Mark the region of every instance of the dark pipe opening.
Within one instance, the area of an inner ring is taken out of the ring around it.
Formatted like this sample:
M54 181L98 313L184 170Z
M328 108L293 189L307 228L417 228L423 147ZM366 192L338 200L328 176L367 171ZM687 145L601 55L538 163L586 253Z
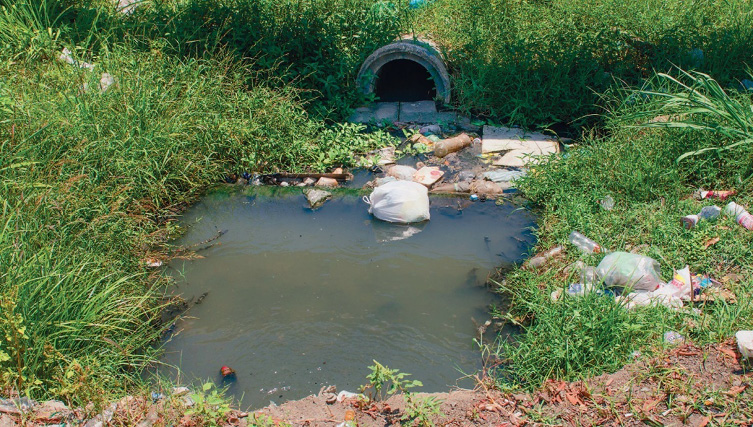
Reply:
M428 70L418 63L408 59L398 59L389 62L382 66L378 73L376 82L375 93L381 101L388 102L413 102L425 100L433 100L436 95L436 87L432 78Z

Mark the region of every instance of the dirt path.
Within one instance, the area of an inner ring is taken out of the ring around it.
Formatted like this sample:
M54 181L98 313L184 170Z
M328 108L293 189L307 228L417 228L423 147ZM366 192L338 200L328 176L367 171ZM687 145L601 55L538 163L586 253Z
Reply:
M549 381L539 392L531 393L503 394L497 391L473 390L425 395L442 399L441 409L443 416L434 417L435 424L445 426L573 425L749 425L753 419L753 405L749 404L751 375L740 362L740 357L733 342L700 348L691 344L680 346L666 352L664 356L637 361L612 374L607 374L580 382ZM327 405L324 396L310 396L304 399L266 408L256 412L296 426L333 426L343 421L347 410L355 410L358 426L411 425L410 421L400 421L404 408L402 397L395 395L384 403L367 408L360 407L354 399Z

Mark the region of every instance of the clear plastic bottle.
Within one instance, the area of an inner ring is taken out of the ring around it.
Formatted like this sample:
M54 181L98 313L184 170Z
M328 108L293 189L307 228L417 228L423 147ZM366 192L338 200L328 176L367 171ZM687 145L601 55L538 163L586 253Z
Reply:
M604 252L600 245L585 236L577 231L573 231L569 236L568 240L574 245L584 252L589 253L593 253Z
M753 216L743 207L739 205L734 202L730 202L725 208L725 213L731 216L734 216L736 221L742 226L749 230L753 230Z
M691 228L695 226L700 220L713 220L717 218L721 212L721 208L717 206L712 205L703 207L700 212L696 215L688 215L682 218L682 222L685 228Z

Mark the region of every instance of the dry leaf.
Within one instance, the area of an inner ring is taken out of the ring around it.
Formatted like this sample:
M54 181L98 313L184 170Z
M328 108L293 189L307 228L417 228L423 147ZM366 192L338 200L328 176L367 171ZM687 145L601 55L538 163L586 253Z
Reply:
M650 399L644 402L643 406L642 407L644 412L649 412L656 408L657 404L663 399L656 398L654 399Z
M745 390L746 386L742 385L740 386L735 386L731 387L729 391L728 391L724 393L730 396L735 396L739 394L743 391Z
M570 393L566 393L566 397L569 402L573 405L577 405L579 401L579 399L574 395Z
M737 355L734 350L728 348L720 347L719 350L720 351L726 355L731 357L735 359L737 359Z
M697 425L697 427L704 427L711 421L710 417L705 416L707 417L703 417Z
M704 248L707 249L711 246L715 244L720 241L720 239L719 237L715 237L711 239L710 239L704 243Z

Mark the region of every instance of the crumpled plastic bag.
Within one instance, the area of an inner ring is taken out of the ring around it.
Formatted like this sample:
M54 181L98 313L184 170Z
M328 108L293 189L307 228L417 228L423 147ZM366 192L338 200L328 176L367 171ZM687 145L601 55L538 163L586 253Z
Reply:
M655 260L647 256L625 252L612 252L603 258L601 262L597 267L596 271L599 276L607 287L625 287L640 291L654 291L661 285L660 274L660 264Z
M385 221L404 224L424 221L430 219L430 208L427 188L419 183L408 181L392 181L375 188L369 197L364 197L364 201L370 205L369 212L379 219Z

